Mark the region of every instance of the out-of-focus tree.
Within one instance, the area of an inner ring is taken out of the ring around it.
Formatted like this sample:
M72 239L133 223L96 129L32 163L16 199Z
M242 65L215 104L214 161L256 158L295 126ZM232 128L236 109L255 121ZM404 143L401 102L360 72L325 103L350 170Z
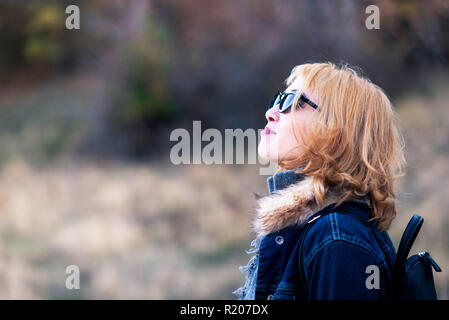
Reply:
M167 131L174 126L191 127L191 121L201 119L204 127L228 128L260 127L264 121L262 110L274 91L282 88L282 82L294 65L310 61L344 61L360 66L371 79L394 97L411 86L425 82L430 73L447 71L449 56L449 2L443 0L377 1L380 11L380 30L367 30L365 25L367 1L324 0L320 1L229 0L223 1L191 0L150 0L78 1L81 12L81 30L69 31L64 28L64 9L70 0L20 1L4 0L0 5L0 78L5 83L19 73L40 83L45 76L70 74L74 71L82 70L103 76L108 82L107 99L98 105L94 126L101 127L105 124L115 130L103 136L116 140L117 136L126 140L124 145L141 144L138 151L144 154L154 150L154 144L167 145Z

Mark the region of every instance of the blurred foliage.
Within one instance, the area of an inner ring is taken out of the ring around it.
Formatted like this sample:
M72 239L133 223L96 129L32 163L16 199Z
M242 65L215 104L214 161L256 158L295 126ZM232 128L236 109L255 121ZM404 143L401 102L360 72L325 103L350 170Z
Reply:
M145 32L142 36L145 38L127 48L125 54L124 58L127 71L124 82L125 87L117 98L119 105L115 110L115 114L116 120L119 124L127 126L144 122L155 123L159 121L164 121L176 115L177 107L171 94L169 86L167 82L167 74L170 68L170 47L171 35L168 30L161 24L155 22L151 15L145 19Z
M65 29L65 7L70 1L47 1L20 2L7 0L0 3L0 39L4 45L0 51L0 76L7 79L14 78L14 71L32 73L37 70L44 71L42 74L60 73L65 71L76 61L78 36L83 36L83 32L68 34ZM84 42L89 46L89 37Z
M32 11L35 12L30 18L26 31L28 35L27 40L24 45L24 56L27 61L33 63L55 63L60 60L63 48L60 37L64 35L60 25L64 25L64 8L59 4L48 4L41 7L33 8Z
M126 93L120 109L116 110L118 121L123 124L128 124L143 121L153 121L162 120L174 114L175 106L171 100L167 87L162 82L152 82L147 80L148 75L146 70L151 69L140 62L134 61L131 71L126 82L127 84Z
M46 87L41 87L37 90L29 93L27 97L12 101L2 101L1 105L0 128L0 166L17 159L25 159L35 164L48 165L61 158L72 155L83 138L88 117L90 116L89 111L82 107L89 100L84 97L90 93L86 91L81 93L72 86L62 86L50 82Z
M376 3L380 9L380 30L366 30L365 25L367 1L318 1L308 0L277 3L273 0L250 1L164 0L151 0L77 1L81 11L81 30L71 31L65 29L65 8L71 1L19 1L5 0L0 5L0 40L3 44L0 53L0 78L5 83L40 83L46 78L69 76L75 72L86 72L102 78L108 83L104 96L95 107L97 111L88 134L91 141L98 141L99 148L89 148L100 151L106 145L113 149L118 137L123 140L120 145L130 145L130 150L139 149L141 154L151 154L155 143L164 148L168 129L173 126L190 126L193 119L201 119L205 125L219 128L260 127L264 121L262 109L274 91L278 90L293 66L309 61L344 61L360 66L371 79L394 97L412 86L418 87L427 81L430 74L447 70L449 58L449 2L439 0L423 1L381 0ZM152 147L145 147L145 138L152 140Z

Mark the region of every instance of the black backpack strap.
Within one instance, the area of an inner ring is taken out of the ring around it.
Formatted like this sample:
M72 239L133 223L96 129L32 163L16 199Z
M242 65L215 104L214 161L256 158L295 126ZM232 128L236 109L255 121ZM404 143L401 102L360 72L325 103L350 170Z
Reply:
M411 219L408 224L402 236L397 252L394 269L396 272L404 264L408 256L412 246L418 234L423 223L423 218L415 214Z
M394 272L393 277L396 278L400 274L402 266L403 266L408 256L412 246L418 234L423 223L424 219L418 215L413 215L406 228L403 234L398 248L394 266Z

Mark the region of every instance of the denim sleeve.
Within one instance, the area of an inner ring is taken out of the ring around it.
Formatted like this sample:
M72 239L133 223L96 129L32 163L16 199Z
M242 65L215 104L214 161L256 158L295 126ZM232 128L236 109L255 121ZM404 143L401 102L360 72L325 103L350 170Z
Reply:
M314 300L328 299L337 300L342 300L346 299L355 300L363 300L378 299L379 295L379 288L367 287L367 278L373 275L371 272L367 273L367 267L371 265L376 265L376 258L365 248L356 244L342 240L333 240L325 245L312 257L310 261L305 267L306 277L308 284L309 299ZM380 278L380 271L378 275Z

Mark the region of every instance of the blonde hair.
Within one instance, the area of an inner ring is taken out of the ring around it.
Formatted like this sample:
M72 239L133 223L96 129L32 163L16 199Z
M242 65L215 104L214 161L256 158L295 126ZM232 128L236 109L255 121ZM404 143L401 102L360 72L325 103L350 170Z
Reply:
M314 63L295 66L286 81L289 86L298 76L302 78L300 92L307 91L317 99L319 115L311 124L306 143L302 142L304 150L297 159L278 162L283 170L302 168L298 171L313 176L315 199L319 205L323 202L327 186L345 187L344 198L337 202L337 206L350 197L369 197L372 220L376 221L380 230L388 229L396 215L394 184L395 180L403 175L406 162L403 151L404 143L397 124L398 119L390 101L383 90L369 80L358 75L356 71L347 65L337 66L332 63Z

